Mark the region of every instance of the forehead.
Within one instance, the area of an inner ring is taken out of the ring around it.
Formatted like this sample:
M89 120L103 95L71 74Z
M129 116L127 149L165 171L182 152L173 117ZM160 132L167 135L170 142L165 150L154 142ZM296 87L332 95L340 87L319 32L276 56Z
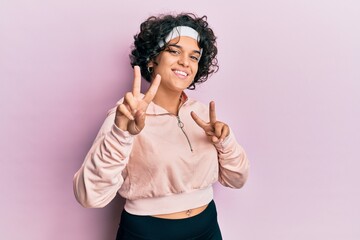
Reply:
M175 45L180 47L185 50L194 51L199 51L200 49L199 45L198 47L198 41L193 38L186 36L181 36L176 38L175 38L168 42L169 45Z

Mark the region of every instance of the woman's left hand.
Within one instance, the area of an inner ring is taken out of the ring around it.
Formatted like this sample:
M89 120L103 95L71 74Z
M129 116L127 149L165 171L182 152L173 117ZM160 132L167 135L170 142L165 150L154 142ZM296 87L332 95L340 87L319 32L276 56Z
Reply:
M216 143L220 143L228 136L230 132L229 127L228 125L222 122L216 120L215 106L215 102L211 101L209 105L209 116L210 122L206 122L199 117L192 111L191 114L192 117L197 124L199 126L203 129L210 140L211 142Z

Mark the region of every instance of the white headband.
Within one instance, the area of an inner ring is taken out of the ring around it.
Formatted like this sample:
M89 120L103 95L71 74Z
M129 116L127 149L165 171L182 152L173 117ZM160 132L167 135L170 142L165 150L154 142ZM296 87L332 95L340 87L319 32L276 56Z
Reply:
M201 40L199 38L199 34L197 31L190 27L186 26L177 26L179 27L174 27L170 33L166 36L165 41L166 42L162 41L159 42L159 46L162 47L167 43L173 39L174 39L180 36L184 36L191 37L197 41ZM202 50L202 49L200 49L200 56L201 58Z

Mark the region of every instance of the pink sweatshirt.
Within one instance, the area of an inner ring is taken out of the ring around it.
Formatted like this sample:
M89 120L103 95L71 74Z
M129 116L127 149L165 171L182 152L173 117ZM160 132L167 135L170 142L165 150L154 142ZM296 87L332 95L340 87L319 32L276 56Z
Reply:
M134 136L117 128L114 122L116 108L111 109L81 167L76 173L73 180L75 197L83 207L102 207L108 204L115 196L117 192L126 200L124 208L130 213L138 215L151 215L177 212L202 206L210 202L213 197L212 184L218 180L222 185L233 188L239 188L243 186L248 176L249 162L243 149L237 142L232 132L221 144L212 144L203 131L192 119L190 112L194 111L198 116L207 121L209 117L207 106L191 99L187 99L181 107L178 116L169 113L161 107L151 102L148 108L145 127L140 134Z

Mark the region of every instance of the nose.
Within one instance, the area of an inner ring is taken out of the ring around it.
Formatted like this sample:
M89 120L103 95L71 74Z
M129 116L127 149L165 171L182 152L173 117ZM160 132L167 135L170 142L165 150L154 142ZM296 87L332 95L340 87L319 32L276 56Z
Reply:
M189 60L187 56L185 55L187 54L181 54L179 57L178 62L179 64L185 67L188 67L189 65Z

